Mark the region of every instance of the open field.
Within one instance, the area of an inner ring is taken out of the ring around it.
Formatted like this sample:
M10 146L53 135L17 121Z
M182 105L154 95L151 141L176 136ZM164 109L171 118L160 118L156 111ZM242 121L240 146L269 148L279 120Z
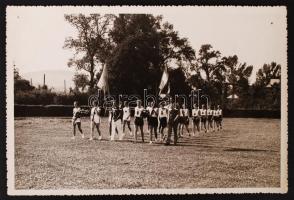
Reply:
M165 146L161 144L155 144L149 145L149 135L145 134L145 143L132 143L128 134L123 141L109 142L108 137L107 119L103 119L102 132L104 138L101 142L97 140L89 141L88 139L90 130L89 119L85 117L82 121L82 127L87 139L81 139L78 132L75 140L71 140L72 129L70 118L15 118L15 189L93 189L126 188L193 188L236 187L279 187L280 183L280 119L224 118L224 129L219 132L209 133L191 137L186 136L180 139L178 146Z

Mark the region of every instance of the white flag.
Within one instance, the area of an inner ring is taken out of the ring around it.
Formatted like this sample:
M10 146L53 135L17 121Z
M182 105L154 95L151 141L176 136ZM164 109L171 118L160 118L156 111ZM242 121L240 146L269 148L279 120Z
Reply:
M165 88L168 82L169 76L168 71L167 73L167 68L165 68L165 69L162 76L161 81L159 86L160 92Z
M108 73L107 68L106 66L108 65L105 65L102 72L101 76L97 84L97 87L103 90L104 92L105 93L109 91L108 78Z

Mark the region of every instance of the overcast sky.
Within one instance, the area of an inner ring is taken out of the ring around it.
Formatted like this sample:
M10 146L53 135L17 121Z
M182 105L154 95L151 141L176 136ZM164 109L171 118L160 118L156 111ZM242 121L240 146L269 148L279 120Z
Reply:
M223 56L238 55L240 61L254 66L254 70L251 82L255 79L255 72L265 63L269 63L273 60L285 67L287 63L287 52L286 7L200 7L193 6L189 7L7 7L7 67L13 67L13 60L22 73L43 70L74 70L67 67L67 62L74 52L62 49L66 37L75 35L75 31L64 19L64 14L81 13L85 14L94 13L111 13L115 14L122 13L149 13L157 15L162 14L165 21L172 23L181 36L188 38L191 44L197 52L202 44L211 44L215 50L219 50Z

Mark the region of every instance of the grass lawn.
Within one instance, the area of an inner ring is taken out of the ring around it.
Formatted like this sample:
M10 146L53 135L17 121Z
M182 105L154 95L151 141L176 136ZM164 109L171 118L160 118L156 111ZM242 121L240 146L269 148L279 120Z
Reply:
M15 118L15 189L104 189L127 188L202 188L253 187L280 187L280 119L224 118L224 130L219 132L209 133L191 137L185 136L179 140L178 146L165 146L161 144L149 144L149 135L145 134L145 143L132 143L128 133L123 141L110 142L108 136L107 118L103 119L101 131L104 138L102 141L97 140L89 141L90 126L88 118L82 118L82 127L87 139L82 139L77 131L76 140L71 140L72 130L70 118ZM140 142L142 137L138 136Z

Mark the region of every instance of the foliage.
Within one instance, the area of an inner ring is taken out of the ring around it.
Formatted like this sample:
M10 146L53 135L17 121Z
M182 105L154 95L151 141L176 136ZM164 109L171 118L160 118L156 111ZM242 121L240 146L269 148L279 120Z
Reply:
M69 60L68 65L70 67L74 67L78 70L86 71L90 75L90 79L88 83L90 89L94 88L95 82L96 84L95 75L98 64L104 65L109 55L109 52L111 48L109 35L109 30L113 20L113 15L109 15L91 14L88 17L82 14L76 15L65 15L65 20L69 22L73 27L75 27L78 33L76 38L68 37L65 41L64 48L69 49L73 49L75 52L74 57Z
M126 14L118 16L114 22L114 27L111 33L113 40L116 44L112 56L109 61L109 82L111 85L112 93L116 94L117 92L128 94L132 93L141 94L145 88L156 94L158 91L158 87L163 69L166 67L176 68L184 62L188 62L194 59L195 55L194 51L188 42L186 38L180 38L177 32L173 30L173 25L166 23L162 24L162 17L145 14L136 15Z
M30 85L30 82L27 80L23 79L20 75L19 70L16 68L14 68L14 93L17 93L19 91L30 91L34 89L34 86Z
M73 81L75 85L75 88L80 89L81 89L82 93L84 91L89 82L88 75L84 74L80 74L76 73L74 76Z

